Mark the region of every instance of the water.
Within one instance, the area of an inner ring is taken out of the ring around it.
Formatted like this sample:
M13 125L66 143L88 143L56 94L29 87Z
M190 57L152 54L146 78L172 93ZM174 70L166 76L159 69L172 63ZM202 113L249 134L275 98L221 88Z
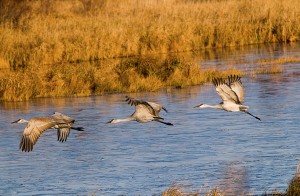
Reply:
M236 193L242 189L252 193L258 194L274 190L284 191L287 187L289 180L294 176L300 155L300 123L299 119L300 101L300 68L298 63L285 64L283 73L272 75L257 75L251 78L252 64L239 63L235 65L248 73L242 80L246 90L245 105L250 106L250 112L260 117L262 122L244 113L231 113L209 109L196 109L192 107L201 103L214 104L219 103L220 99L211 83L183 89L170 89L152 93L119 94L79 98L38 99L25 102L1 102L0 129L0 195L86 195L94 193L98 195L146 195L159 194L175 183L189 190L219 186L232 190ZM86 132L72 131L66 143L56 141L56 131L46 131L39 139L31 153L22 152L17 148L25 125L9 123L15 120L50 114L55 111L61 112L78 120L76 125L86 127ZM119 124L104 124L110 119L127 117L135 109L124 102L125 95L147 100L157 101L168 109L169 113L160 112L167 122L172 122L174 127L154 122L143 124L135 122ZM224 58L208 58L204 66L215 64L221 69L235 59L276 58L286 56L297 56L300 46L280 48L276 50L260 48L254 48L226 53Z

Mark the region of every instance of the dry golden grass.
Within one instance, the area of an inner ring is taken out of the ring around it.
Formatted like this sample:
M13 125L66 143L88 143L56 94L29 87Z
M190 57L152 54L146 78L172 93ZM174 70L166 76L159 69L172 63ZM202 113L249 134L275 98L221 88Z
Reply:
M287 57L283 58L270 58L260 59L256 62L259 67L256 69L254 74L275 74L282 73L284 70L284 65L288 63L293 63L300 62L300 58L298 57Z
M295 57L291 57L275 58L265 58L255 61L256 67L256 68L252 70L251 75L252 77L256 77L257 74L276 74L283 73L285 68L285 65L291 63L298 63L300 62L300 58L296 56Z
M281 73L285 70L284 69L283 65L266 65L264 66L263 66L256 71L257 74L274 74Z
M162 194L162 196L229 196L233 195L244 196L254 196L254 194L245 192L246 193L242 193L234 194L226 192L226 187L225 190L222 190L218 187L217 186L211 189L209 188L206 189L202 188L196 191L190 191L181 186L172 186L165 190ZM290 183L288 190L285 192L276 191L268 192L260 195L262 196L295 196L299 195L299 182L297 182L293 179Z
M154 91L166 86L184 87L190 85L195 85L210 81L212 77L227 75L232 73L242 75L240 71L233 69L222 72L215 69L201 70L198 65L176 59L152 59L144 56L159 54L172 54L185 51L194 51L206 48L212 48L271 42L291 42L300 40L300 2L289 0L268 0L264 1L256 0L226 0L222 1L166 0L162 1L152 0L142 1L124 0L120 1L106 0L92 0L30 1L4 0L0 6L0 93L0 100L23 100L37 97L62 96L84 96L114 92ZM103 64L94 60L122 57L134 57L139 58L138 62L124 62L109 64ZM267 72L280 72L280 66L275 66Z
M0 56L0 69L6 69L10 68L9 63Z
M163 87L171 86L180 87L201 84L210 81L214 77L225 77L231 74L243 75L240 71L235 69L231 69L224 71L219 71L215 69L203 70L198 64L188 63L183 60L176 59L154 59L141 59L118 61L96 61L93 63L67 64L61 64L37 66L27 68L16 71L6 70L0 74L0 100L4 100L15 101L41 97L79 96L100 95L105 93L122 92L155 91Z
M290 63L300 62L300 58L298 57L286 57L282 58L266 58L257 60L257 62L256 63L260 65L268 65L272 64L279 65L283 64Z
M224 192L222 191L217 187L213 188L214 189L210 189L204 190L202 187L200 190L196 191L188 191L184 190L184 187L180 186L172 186L167 189L167 190L162 193L162 196L225 196ZM202 193L203 192L205 193Z
M1 42L0 51L0 56L16 68L30 65L51 64L61 62L72 62L126 56L187 51L193 51L205 48L221 47L270 42L287 42L299 40L300 30L300 2L289 0L268 0L264 1L256 0L249 1L245 0L205 1L179 0L169 0L159 1L155 0L141 1L126 0L122 1L104 0L95 0L89 6L85 0L64 0L53 3L37 3L40 1L26 1L22 4L17 4L13 10L17 10L21 5L24 11L15 15L4 12L0 26L0 38Z

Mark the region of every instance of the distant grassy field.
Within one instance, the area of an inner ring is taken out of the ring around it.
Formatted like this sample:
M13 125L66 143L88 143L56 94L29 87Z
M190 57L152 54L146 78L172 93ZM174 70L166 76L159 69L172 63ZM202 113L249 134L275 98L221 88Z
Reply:
M0 7L0 100L22 100L38 97L61 96L85 96L110 92L153 90L169 85L180 87L202 83L209 80L215 74L221 74L242 73L235 69L220 73L216 70L204 70L181 59L168 58L156 59L148 56L160 54L173 54L186 51L195 51L208 48L227 47L259 43L278 42L289 42L300 41L300 2L289 0L163 0L62 0L58 1L44 0L30 1L2 0ZM137 57L138 60L108 64L93 61L103 59L111 59L121 57ZM279 66L271 68L277 73L281 71Z

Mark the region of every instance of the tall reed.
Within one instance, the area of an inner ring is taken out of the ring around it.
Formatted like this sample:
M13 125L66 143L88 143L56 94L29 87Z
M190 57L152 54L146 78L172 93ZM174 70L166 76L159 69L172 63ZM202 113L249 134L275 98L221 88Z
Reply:
M121 92L155 91L163 87L170 86L182 87L190 85L201 84L210 80L215 76L226 76L230 74L235 74L242 75L242 72L235 69L223 71L219 71L213 68L205 70L201 68L199 64L186 62L184 59L172 58L160 59L150 58L137 58L113 61L113 60L103 62L103 61L88 62L77 64L65 64L44 65L25 68L14 71L6 70L0 74L0 100L9 100L13 101L30 99L40 97L79 96L100 95L104 93Z
M58 1L42 0L34 1L2 0L0 7L0 100L22 100L36 97L59 96L85 96L110 92L156 90L165 86L183 87L189 85L201 84L220 74L241 73L233 68L224 73L215 69L203 70L198 65L177 59L152 59L147 57L156 54L172 55L185 51L195 51L207 48L226 47L257 43L298 41L300 36L300 2L289 0L268 0L264 1L254 0L213 0L209 1L195 0L149 0L145 1L139 0L64 0ZM124 62L102 65L95 61L101 59L112 59L118 57L134 57L140 60L136 62Z

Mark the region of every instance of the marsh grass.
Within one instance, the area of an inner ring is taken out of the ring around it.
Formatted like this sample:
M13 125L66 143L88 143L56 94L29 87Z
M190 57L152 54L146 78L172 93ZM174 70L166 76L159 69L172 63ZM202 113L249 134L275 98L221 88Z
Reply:
M275 74L282 73L284 70L284 66L282 65L265 65L263 66L262 66L259 68L258 69L256 72L258 74Z
M167 189L167 190L162 193L162 196L225 196L224 192L223 192L217 187L216 187L212 189L208 188L209 189L205 189L201 187L199 190L193 191L186 190L183 186L177 185L172 185L172 186Z
M61 64L36 66L32 67L15 70L7 70L0 73L0 100L16 101L42 97L79 96L100 95L105 93L122 92L155 91L168 86L180 88L187 86L200 84L210 81L214 77L225 77L231 74L243 75L240 71L235 69L231 69L223 71L219 71L215 69L201 69L201 65L194 63L190 63L177 57L157 58L150 57L148 58L135 58L115 61L111 60L106 62L100 61L72 64L65 63Z
M94 94L98 95L103 93L120 92L154 91L167 86L174 86L180 88L191 85L195 85L210 81L213 77L224 76L232 73L241 75L242 73L234 68L222 72L215 69L201 69L201 66L180 58L152 58L148 56L160 54L172 55L187 51L270 42L287 42L298 41L300 36L300 2L289 0L268 0L264 1L254 0L197 1L185 0L166 0L162 1L152 0L142 1L125 0L121 1L105 0L64 0L58 1L42 0L34 1L2 0L0 6L0 77L0 100L21 100L39 97L76 96L88 96ZM135 57L112 64L103 64L98 60L109 59L116 59L120 57ZM275 66L271 72L279 72L281 67Z
M186 189L184 186L180 185L172 185L166 190L162 192L162 196L229 196L233 195L246 196L258 196L258 195L250 193L245 192L243 193L234 194L230 193L228 195L228 192L225 187L225 189L221 189L217 186L213 188L205 188L201 187L197 190L193 190L193 191ZM297 182L293 179L290 183L288 188L286 192L282 191L277 191L267 192L260 195L261 196L298 196L300 192L299 191L299 181Z
M273 64L278 65L290 63L300 62L300 58L298 57L284 57L282 58L275 58L277 59L271 58L265 58L257 60L256 63L260 65L268 65Z
M249 1L245 0L206 1L172 0L156 1L158 0L139 1L125 0L121 1L105 0L65 0L52 2L48 1L29 1L3 0L4 3L0 7L0 38L1 42L0 51L0 56L16 69L29 66L67 62L90 61L98 59L134 56L139 55L201 50L205 48L213 48L272 42L290 42L299 40L300 32L300 2L289 0L268 0L264 1L256 0Z
M292 178L290 182L287 190L287 194L285 195L289 196L293 196L300 195L300 160L299 162L296 169L296 173L294 177Z
M287 190L287 194L285 195L290 196L295 196L300 195L300 176L295 176L290 182L289 186Z
M255 74L276 74L284 72L284 68L285 64L291 63L295 63L300 62L300 58L298 57L288 57L284 58L279 58L273 59L275 58L268 58L260 59L255 63L259 66L255 72L257 73Z

